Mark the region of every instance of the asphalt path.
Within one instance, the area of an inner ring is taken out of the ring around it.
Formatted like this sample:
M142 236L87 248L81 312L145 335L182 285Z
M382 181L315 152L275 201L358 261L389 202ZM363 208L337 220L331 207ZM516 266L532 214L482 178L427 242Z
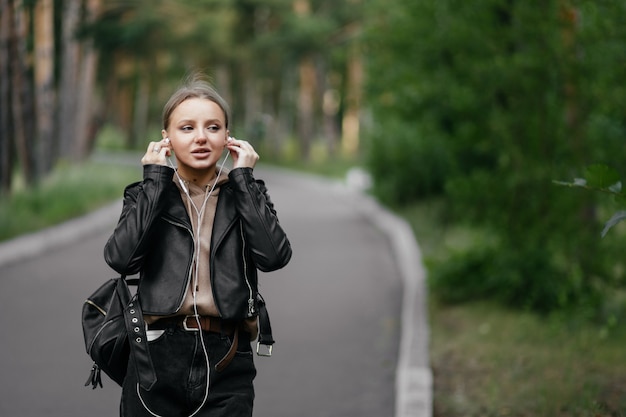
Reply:
M400 416L399 409L407 410L402 416L429 416L430 382L424 350L428 335L422 327L416 331L411 316L423 313L423 309L406 308L407 289L406 274L389 231L372 219L380 211L364 208L368 203L347 188L336 183L282 171L257 169L257 176L266 180L281 222L291 241L294 254L290 264L282 270L260 275L260 290L267 302L276 341L272 358L255 357L257 367L255 417L383 417ZM0 343L0 416L41 417L116 416L121 389L104 375L104 388L95 390L83 386L91 366L82 339L80 312L84 299L106 279L115 276L103 260L102 249L119 215L122 203L116 203L88 216L42 232L0 245L0 325L3 332ZM410 369L418 371L408 378L398 377ZM421 347L411 342L419 337ZM407 293L413 300L414 288ZM413 326L407 334L406 324Z

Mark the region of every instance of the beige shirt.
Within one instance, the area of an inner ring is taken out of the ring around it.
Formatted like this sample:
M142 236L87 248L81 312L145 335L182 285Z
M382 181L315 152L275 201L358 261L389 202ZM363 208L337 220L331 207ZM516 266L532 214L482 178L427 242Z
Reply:
M213 225L220 185L228 180L227 175L223 174L218 179L214 189L212 190L213 182L202 187L185 180L185 185L189 193L190 200L175 177L175 182L181 191L181 195L186 206L192 225L196 243L196 252L192 269L192 276L180 313L187 315L196 314L194 310L194 288L197 314L203 315L218 316L218 311L212 294L209 265L210 261L210 247Z

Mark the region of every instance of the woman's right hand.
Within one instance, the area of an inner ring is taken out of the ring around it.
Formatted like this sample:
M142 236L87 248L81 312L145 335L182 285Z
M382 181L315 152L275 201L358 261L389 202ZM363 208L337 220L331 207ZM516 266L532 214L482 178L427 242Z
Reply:
M157 142L150 142L148 146L147 150L141 160L142 165L156 164L161 165L167 165L167 159L171 154L171 145L169 140L170 139L166 138L162 140Z

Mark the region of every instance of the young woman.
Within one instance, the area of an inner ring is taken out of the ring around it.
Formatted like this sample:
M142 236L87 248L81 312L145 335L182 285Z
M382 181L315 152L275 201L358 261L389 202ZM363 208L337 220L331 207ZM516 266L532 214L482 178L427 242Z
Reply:
M125 191L123 209L117 226L105 246L105 261L118 272L127 275L139 274L138 299L147 328L148 350L157 381L147 390L140 384L137 375L144 371L145 363L131 355L127 375L122 388L121 416L193 416L228 417L251 416L254 397L253 380L256 374L250 342L258 335L259 296L257 290L257 270L270 271L284 267L292 257L290 243L280 224L264 183L253 178L253 169L259 157L250 143L229 137L229 107L210 85L198 77L193 77L174 93L164 107L162 140L150 143L143 158L143 181L128 186ZM230 155L233 168L229 171L222 166ZM176 159L176 169L170 159L172 154Z

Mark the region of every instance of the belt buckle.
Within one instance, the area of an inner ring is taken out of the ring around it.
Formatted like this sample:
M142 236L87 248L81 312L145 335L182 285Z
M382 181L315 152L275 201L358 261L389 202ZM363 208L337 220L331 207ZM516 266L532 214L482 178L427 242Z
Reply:
M187 315L183 320L183 322L182 322L184 330L189 331L200 331L200 327L188 327L187 322L188 319L191 318L195 319L200 316L194 315ZM196 320L196 325L198 325L198 323Z
M260 351L260 347L261 343L257 341L257 345L256 352L258 356L271 357L272 355L272 351L273 345L263 345L267 347L267 351L266 352L262 352Z

